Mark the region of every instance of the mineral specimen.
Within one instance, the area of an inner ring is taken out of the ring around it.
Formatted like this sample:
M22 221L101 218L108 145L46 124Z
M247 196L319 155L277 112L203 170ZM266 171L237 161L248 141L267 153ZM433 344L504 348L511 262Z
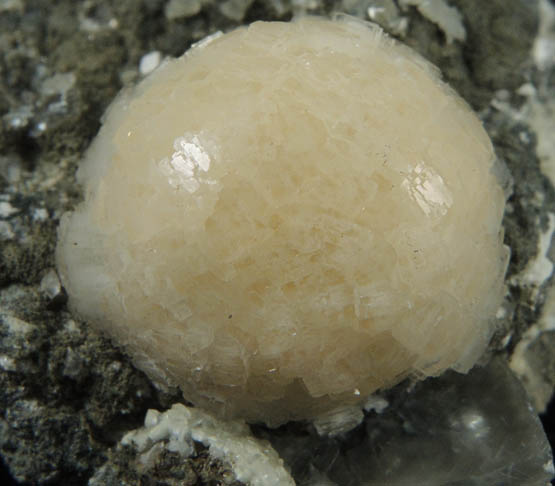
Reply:
M199 442L210 448L211 455L231 464L232 469L237 479L252 486L295 486L295 483L283 466L283 461L266 441L257 440L251 436L249 427L241 421L221 421L197 408L188 408L181 404L176 404L164 414L152 409L147 412L144 427L139 430L129 432L121 441L123 445L134 445L143 454L144 462L155 462L147 456L156 456L156 452L160 450L160 442L166 441L168 450L179 453L182 457L189 457L195 453L195 442Z
M511 372L502 359L494 359L484 367L476 366L465 376L448 371L440 377L426 380L415 385L412 390L401 392L385 410L367 415L363 426L339 438L329 439L307 434L302 435L279 430L281 434L272 434L262 427L258 432L259 436L269 438L291 472L298 486L318 485L335 486L400 486L415 485L438 486L479 486L492 485L515 486L546 486L554 474L551 449L536 413L528 400L520 382Z
M471 109L439 79L437 71L412 51L391 41L369 24L342 17L333 21L311 18L289 23L256 23L196 45L181 58L164 63L134 89L124 92L113 104L77 175L85 190L85 201L62 220L57 251L58 267L73 310L110 335L130 353L136 364L156 380L180 385L187 399L223 414L276 425L291 419L311 418L341 405L359 402L376 389L391 386L407 376L437 375L448 368L466 372L482 353L492 333L492 319L501 298L507 253L502 243L501 220L505 199L495 173L495 158L489 138Z

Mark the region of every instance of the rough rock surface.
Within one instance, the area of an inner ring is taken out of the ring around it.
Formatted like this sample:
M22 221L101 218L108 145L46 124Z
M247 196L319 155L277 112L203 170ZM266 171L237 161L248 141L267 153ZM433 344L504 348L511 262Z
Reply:
M547 17L549 2L518 0L450 0L461 14L467 40L447 42L444 23L424 18L416 6L401 7L401 3L355 0L258 0L247 2L200 1L198 13L181 9L176 1L142 0L115 3L102 0L85 1L0 0L0 321L0 456L11 477L20 483L80 485L106 474L97 484L232 484L229 467L202 451L184 463L167 454L145 474L134 467L134 451L119 452L114 446L126 432L140 425L148 408L165 409L182 398L175 390L159 391L115 347L67 313L63 291L52 275L57 223L62 214L82 197L73 177L79 158L98 129L100 117L121 86L140 78L139 63L144 54L180 55L190 44L211 33L255 20L287 19L300 10L327 15L334 9L367 18L373 5L388 4L390 16L375 19L441 68L447 80L480 112L498 153L514 175L513 191L505 218L506 242L512 248L507 295L490 350L517 370L539 410L543 410L555 384L555 375L544 371L555 351L553 314L544 310L553 297L549 291L554 256L551 241L555 198L552 179L553 152L546 151L544 108L552 106L555 72L548 59L550 27L543 24L545 38L537 47L538 22ZM307 433L303 424L290 425L297 437ZM408 383L391 393L410 393ZM356 442L361 429L348 439Z

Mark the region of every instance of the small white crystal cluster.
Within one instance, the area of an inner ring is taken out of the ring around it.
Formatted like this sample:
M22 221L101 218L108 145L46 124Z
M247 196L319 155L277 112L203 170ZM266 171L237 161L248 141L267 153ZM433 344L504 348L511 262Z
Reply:
M492 333L492 320L502 296L507 253L502 244L501 221L505 198L493 170L495 158L490 140L478 120L465 103L438 79L437 71L409 49L396 44L368 24L348 19L332 21L307 18L291 23L259 22L199 44L180 59L165 62L133 90L125 92L113 105L77 176L85 188L85 202L63 218L57 255L59 270L73 309L125 346L137 364L155 379L179 384L188 400L226 415L278 424L291 419L311 418L339 407L360 403L375 390L394 385L407 376L437 375L447 368L467 371L482 353Z
M294 486L295 482L283 466L283 461L268 442L254 438L246 424L238 421L221 421L199 409L187 407L181 404L174 404L172 408L163 413L152 409L147 412L143 428L127 433L120 442L124 445L135 445L140 453L143 460L148 462L149 452L162 442L167 442L167 449L187 457L194 454L194 440L208 446L211 456L231 465L232 470L237 480L253 486Z
M415 6L423 16L427 18L438 26L445 34L448 44L454 40L463 41L466 39L466 31L463 22L462 16L457 8L450 6L443 0L400 0L399 2L402 7Z

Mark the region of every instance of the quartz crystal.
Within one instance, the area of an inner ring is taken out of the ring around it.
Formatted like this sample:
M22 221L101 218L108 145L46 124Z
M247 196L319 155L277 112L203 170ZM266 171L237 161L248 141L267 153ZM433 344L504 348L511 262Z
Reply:
M401 386L388 392L389 405L384 409L367 414L363 424L356 429L338 438L331 439L308 433L299 434L285 426L277 433L257 426L257 435L270 440L290 470L297 486L406 486L410 485L447 486L547 486L554 473L551 449L538 417L530 403L520 382L511 372L502 359L494 359L484 367L477 366L466 375L449 372L438 378L431 378L417 384L411 389Z
M57 252L58 267L73 310L123 345L139 367L161 383L179 384L188 400L223 414L276 425L291 419L311 418L338 407L362 402L373 391L394 385L406 376L436 375L449 368L466 373L482 353L492 333L492 320L501 298L507 253L502 243L501 221L505 200L497 178L492 144L476 116L440 79L436 69L406 47L394 43L373 25L347 18L329 20L306 18L291 23L261 22L203 41L177 60L166 61L136 87L122 93L112 105L77 175L85 190L85 201L62 219Z

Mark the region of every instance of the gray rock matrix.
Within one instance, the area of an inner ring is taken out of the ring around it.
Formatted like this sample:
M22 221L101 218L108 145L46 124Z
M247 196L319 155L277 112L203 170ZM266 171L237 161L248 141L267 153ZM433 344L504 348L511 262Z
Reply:
M549 20L555 7L547 0L456 0L430 2L432 10L417 0L167 0L87 1L0 0L0 455L6 472L18 484L62 485L217 485L239 485L231 464L212 456L208 447L199 442L189 457L160 446L147 461L131 446L119 442L125 434L142 426L147 409L165 410L183 399L176 389L158 390L115 346L67 311L65 294L56 275L53 256L58 220L82 198L74 177L79 160L99 128L102 113L120 89L140 79L161 57L181 55L191 44L213 33L257 20L288 20L299 12L326 15L338 11L374 21L440 67L445 78L479 113L502 161L512 174L506 185L510 195L504 221L505 241L513 251L507 276L507 297L498 314L499 325L484 362L490 363L466 376L452 373L417 384L405 382L368 402L361 425L346 433L334 426L334 417L316 426L296 422L275 430L253 425L253 434L271 442L298 485L531 485L545 485L552 475L552 454L536 413L546 409L555 387L555 293L551 288L554 254L550 244L555 226L555 152L552 141L555 100L554 32Z

